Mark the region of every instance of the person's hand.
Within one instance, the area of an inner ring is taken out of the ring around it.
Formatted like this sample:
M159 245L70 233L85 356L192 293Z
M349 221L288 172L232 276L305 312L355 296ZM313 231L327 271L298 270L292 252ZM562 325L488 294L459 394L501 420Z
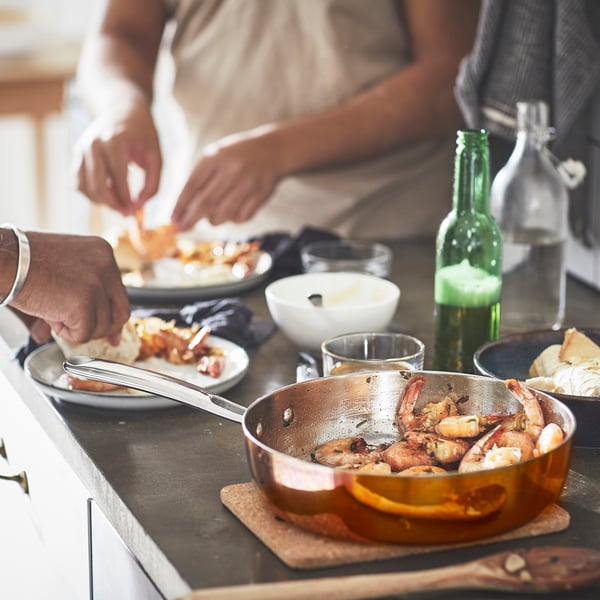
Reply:
M84 132L76 145L74 165L76 187L92 201L109 206L124 215L131 215L157 192L162 164L162 158L158 135L149 106L144 100L139 100L126 107L109 114L105 114L92 123ZM144 172L144 185L133 198L128 183L128 168L131 163L136 164Z
M200 218L205 218L213 225L219 225L228 221L239 223L249 220L261 206L269 198L281 176L276 145L268 135L263 135L256 131L228 136L206 147L193 169L179 197L172 213L171 220L180 231L189 230Z
M28 232L31 249L31 264L28 276L22 289L10 306L17 311L30 330L32 337L39 342L47 340L51 329L67 340L73 342L82 342L101 337L108 337L112 343L118 343L121 330L130 315L129 301L111 248L107 241L95 236L81 236Z
M24 313L21 311L16 309L12 306L8 306L10 310L15 313L27 328L32 339L38 343L43 343L49 340L51 336L51 328L43 319Z

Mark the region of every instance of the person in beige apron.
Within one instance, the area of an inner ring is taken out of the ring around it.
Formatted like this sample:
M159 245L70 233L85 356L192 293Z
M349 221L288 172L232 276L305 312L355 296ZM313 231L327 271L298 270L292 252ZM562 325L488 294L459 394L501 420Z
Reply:
M129 215L157 192L163 160L160 141L152 116L154 71L160 47L170 49L173 67L172 92L184 118L189 151L184 163L186 176L176 191L172 220L181 231L194 227L215 237L240 237L284 230L294 233L306 225L328 229L346 237L388 239L433 233L450 207L455 131L464 124L452 90L460 61L470 50L477 23L478 1L471 0L449 3L445 0L259 0L105 0L85 44L78 74L79 84L96 119L79 141L76 163L79 189L92 199ZM128 163L138 164L146 178L140 192L132 195L126 183Z

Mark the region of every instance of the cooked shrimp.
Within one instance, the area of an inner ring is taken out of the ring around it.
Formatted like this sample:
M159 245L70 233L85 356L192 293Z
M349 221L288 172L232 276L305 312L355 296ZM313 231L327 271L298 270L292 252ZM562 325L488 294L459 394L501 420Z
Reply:
M496 444L505 430L501 424L496 427L485 434L471 446L471 448L467 451L459 464L458 469L459 472L467 472L479 470L486 468L482 463L486 455Z
M441 467L432 465L434 466L421 466L411 467L400 472L399 475L419 475L421 476L435 474L448 473L445 469Z
M472 445L459 464L458 472L467 472L502 467L526 460L533 456L534 445L530 435L525 432L516 431L508 428L502 422Z
M525 431L531 436L534 442L538 439L545 424L544 417L539 401L533 392L526 386L515 379L510 379L505 381L505 385L514 396L518 399L522 406L526 417Z
M435 430L439 435L450 438L471 438L476 437L488 430L492 426L496 425L506 418L506 415L488 414L475 414L473 415L454 415L443 418L435 427Z
M525 432L510 430L505 430L500 437L497 443L497 447L510 448L514 448L519 450L519 455L520 461L528 460L534 456L534 443L530 435Z
M314 461L327 466L336 467L355 468L370 463L381 461L383 458L381 450L370 448L364 438L356 437L349 437L329 441L319 446L314 452L312 456Z
M144 222L143 209L139 209L136 214L136 227L130 231L130 237L131 243L137 252L145 259L151 261L174 255L177 245L177 232L175 228L172 224L166 224L150 229L144 228Z
M455 403L450 396L445 396L441 401L428 403L419 414L415 414L415 405L419 395L426 381L422 375L417 375L407 384L400 402L397 414L397 424L400 429L404 431L416 430L423 431L432 431L437 423L445 417L458 414L458 410Z
M127 391L127 388L122 386L99 381L80 378L66 373L61 376L60 380L66 384L69 389L87 391L96 393L97 392L107 392L120 390L121 391Z
M449 439L430 433L412 431L405 434L405 438L409 447L416 450L423 450L437 462L444 465L458 463L463 457L470 447L470 443L464 440L456 439Z
M411 448L409 444L405 441L398 441L389 446L383 453L383 460L388 463L394 472L398 472L414 466L430 466L435 465L435 460L424 450Z
M493 446L485 455L481 463L481 469L491 469L503 467L515 464L522 461L523 459L520 448L515 447Z
M226 362L224 356L220 355L205 355L200 358L197 364L197 371L201 374L207 375L214 378L220 377L225 367Z
M370 462L365 464L358 467L357 471L361 472L374 473L383 475L392 473L391 466L387 463L383 461L377 462Z
M555 423L548 423L543 429L536 442L534 450L534 456L538 456L552 450L561 444L564 439L564 433L560 426Z

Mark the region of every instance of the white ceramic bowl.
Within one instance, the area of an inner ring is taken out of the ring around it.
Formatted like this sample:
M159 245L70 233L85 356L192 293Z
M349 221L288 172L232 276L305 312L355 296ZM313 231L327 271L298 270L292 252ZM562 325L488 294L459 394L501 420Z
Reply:
M326 272L322 273L306 273L280 279L268 285L265 291L266 301L273 320L288 338L302 348L319 351L322 340L341 334L356 332L377 332L385 330L392 320L395 313L400 295L400 289L391 281L360 273L342 272ZM312 294L321 294L323 301L322 306L315 306L307 297Z

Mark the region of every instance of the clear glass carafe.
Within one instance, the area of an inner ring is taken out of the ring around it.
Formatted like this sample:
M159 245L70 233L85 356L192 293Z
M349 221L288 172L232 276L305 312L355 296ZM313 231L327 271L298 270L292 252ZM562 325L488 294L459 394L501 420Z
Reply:
M491 210L503 233L503 280L501 330L506 333L535 329L559 329L564 319L566 274L565 258L568 222L568 191L546 147L550 137L548 105L541 100L517 102L517 134L515 147L505 166L498 172L492 184L490 196Z

